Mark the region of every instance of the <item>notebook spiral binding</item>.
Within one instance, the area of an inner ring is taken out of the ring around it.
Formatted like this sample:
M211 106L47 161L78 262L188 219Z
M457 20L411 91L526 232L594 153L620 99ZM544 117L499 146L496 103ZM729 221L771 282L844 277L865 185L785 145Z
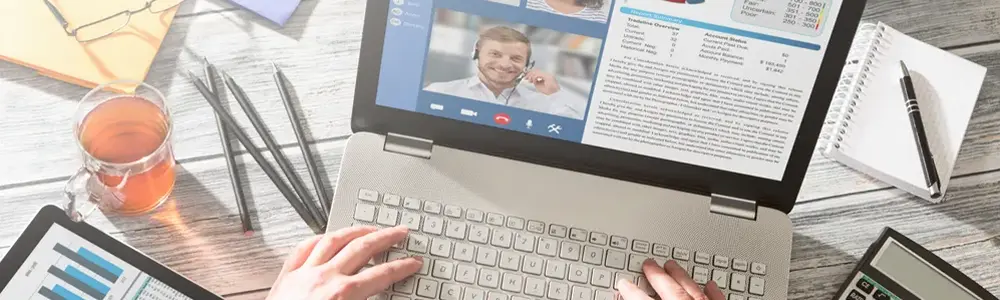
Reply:
M848 146L844 141L851 131L853 122L852 116L860 110L859 104L867 82L878 65L879 55L885 52L879 50L890 46L891 42L890 36L886 33L884 25L865 23L860 26L854 39L850 50L824 124L821 131L818 146L821 152L826 153Z

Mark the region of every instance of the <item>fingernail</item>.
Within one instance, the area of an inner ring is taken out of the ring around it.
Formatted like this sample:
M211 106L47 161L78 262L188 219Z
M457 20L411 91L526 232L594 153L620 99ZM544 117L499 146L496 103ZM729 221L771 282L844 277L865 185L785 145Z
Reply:
M423 262L424 260L422 256L412 256L412 258L419 262Z
M654 264L654 265L656 264L655 260L651 258L646 258L648 259L645 259L643 263L646 264Z
M619 279L616 283L616 289L618 289L620 290L628 281L624 279Z

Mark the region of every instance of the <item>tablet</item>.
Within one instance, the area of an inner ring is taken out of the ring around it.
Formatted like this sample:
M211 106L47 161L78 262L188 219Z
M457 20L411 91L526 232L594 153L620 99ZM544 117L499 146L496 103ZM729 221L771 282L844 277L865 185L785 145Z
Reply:
M56 206L49 205L42 208L18 239L0 263L0 300L158 300L223 299L136 250L84 222L72 222L62 209Z

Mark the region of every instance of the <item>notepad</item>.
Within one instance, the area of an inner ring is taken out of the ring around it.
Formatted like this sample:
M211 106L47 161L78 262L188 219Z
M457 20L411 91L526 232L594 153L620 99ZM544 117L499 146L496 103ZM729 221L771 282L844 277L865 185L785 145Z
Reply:
M302 0L230 0L233 2L279 25L283 26L291 16Z
M915 39L883 23L862 25L855 38L821 136L820 150L825 156L929 201L938 202L946 197L932 199L926 183L899 81L902 75L899 62L903 60L910 70L930 146L941 180L941 192L946 192L962 143L986 73L986 68L958 56Z
M88 42L79 42L72 36L67 35L62 26L48 9L43 0L23 0L7 1L0 1L0 59L33 68L43 75L87 87L91 87L121 79L144 80L156 54L177 10L173 8L156 14L145 11L134 14L127 25L108 37ZM91 1L69 0L49 0L64 16L71 29L90 22L101 19L129 8L142 7L146 2L131 0L109 0ZM119 91L131 92L135 89L135 85L117 85L109 87Z

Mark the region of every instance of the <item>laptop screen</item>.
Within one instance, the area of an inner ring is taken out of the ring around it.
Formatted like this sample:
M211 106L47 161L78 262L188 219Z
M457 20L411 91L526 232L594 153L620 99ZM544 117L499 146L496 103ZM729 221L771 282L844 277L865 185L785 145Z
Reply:
M841 5L841 0L390 0L376 100L375 104L663 159L781 181Z

